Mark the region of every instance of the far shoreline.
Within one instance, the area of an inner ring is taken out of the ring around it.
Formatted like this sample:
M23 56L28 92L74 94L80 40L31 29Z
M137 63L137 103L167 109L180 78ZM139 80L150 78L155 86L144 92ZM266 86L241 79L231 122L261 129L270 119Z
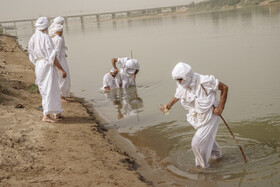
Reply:
M178 9L174 12L169 12L169 11L161 13L146 15L142 15L130 16L111 18L105 18L95 22L99 23L109 21L129 20L146 18L153 17L158 17L172 15L176 15L183 14L192 15L208 13L226 11L238 9L254 8L263 7L279 7L280 5L280 1L278 2L272 2L269 0L265 0L255 5L243 5L237 4L230 6L219 6L215 8L210 8L206 6L202 8L190 8L191 4L191 3L187 5L183 8ZM4 33L1 33L1 29L4 30L2 29L6 27L1 28L1 20L0 23L0 34ZM202 1L208 3L210 1L209 0L207 1ZM197 5L200 3L196 3L193 5ZM36 21L36 18L31 19ZM2 20L3 23L6 20Z

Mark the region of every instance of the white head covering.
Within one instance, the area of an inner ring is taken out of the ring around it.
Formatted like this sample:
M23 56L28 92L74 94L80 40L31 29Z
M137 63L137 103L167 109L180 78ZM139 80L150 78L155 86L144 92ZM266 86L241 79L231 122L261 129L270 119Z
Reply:
M110 73L114 78L118 73L118 72L114 74L114 76L113 75L114 71L115 73L115 68L112 68L110 71Z
M196 78L195 74L192 70L191 66L188 65L188 64L181 62L179 62L174 68L172 72L172 76L174 80L181 79L182 79L182 81L180 85L186 88L187 87L192 87L195 83Z
M133 59L130 59L126 61L125 66L125 70L128 74L133 75L135 72L137 68L136 67L137 60Z
M52 36L58 32L64 31L63 30L63 25L57 24L52 24L50 29L49 27L49 35Z
M134 61L132 59L128 59L130 60L127 60L125 64L127 68L134 69Z
M53 21L53 23L58 24L59 24L63 25L65 21L65 19L64 18L59 16L60 17L56 17Z
M37 19L35 24L36 30L42 31L43 30L47 29L49 24L49 22L47 18L45 17L41 17Z
M138 63L138 60L134 59L132 59L134 63L134 64Z

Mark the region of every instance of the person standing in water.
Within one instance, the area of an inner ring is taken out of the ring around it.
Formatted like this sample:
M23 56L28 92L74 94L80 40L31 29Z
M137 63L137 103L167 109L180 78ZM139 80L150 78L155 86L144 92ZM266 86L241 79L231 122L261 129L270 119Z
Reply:
M222 152L218 144L215 139L217 131L219 126L220 120L220 116L224 110L225 104L227 99L228 87L213 76L211 75L203 75L193 72L191 66L185 63L181 62L173 68L172 75L173 79L177 81L177 87L176 92L174 96L168 104L164 105L165 111L170 110L175 103L180 100L182 107L190 112L187 115L187 121L197 130L192 140L192 148L195 158L195 165L204 168L210 167L208 162L211 157L215 159L222 157ZM216 91L221 90L220 101L218 101L216 97Z
M112 68L110 72L106 73L103 78L103 87L102 87L103 89L109 91L107 90L111 90L117 88L121 88L122 86L122 81L117 69Z

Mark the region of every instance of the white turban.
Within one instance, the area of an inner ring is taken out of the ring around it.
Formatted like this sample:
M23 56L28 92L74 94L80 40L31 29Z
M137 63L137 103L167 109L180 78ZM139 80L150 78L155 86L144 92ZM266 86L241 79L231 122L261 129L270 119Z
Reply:
M58 24L59 24L63 25L65 21L66 20L62 17L56 17L53 21L53 23Z
M125 65L125 69L128 74L133 75L135 72L137 68L136 67L137 60L133 59L130 59L126 61Z
M44 30L48 28L49 22L47 18L45 17L42 17L38 18L35 24L36 29L40 31Z
M188 64L181 62L179 62L174 68L172 72L172 76L174 80L181 79L182 79L181 86L185 87L189 87L192 82L194 83L195 75L193 71L192 70L191 66L188 65Z
M137 65L135 65L139 62L135 59L132 59L132 60L134 63L134 68L137 69Z
M50 26L49 31L49 35L52 36L56 33L59 32L63 31L63 25L58 24L54 24L54 23Z
M125 64L127 68L134 69L134 61L132 59L128 59L130 60L127 60Z

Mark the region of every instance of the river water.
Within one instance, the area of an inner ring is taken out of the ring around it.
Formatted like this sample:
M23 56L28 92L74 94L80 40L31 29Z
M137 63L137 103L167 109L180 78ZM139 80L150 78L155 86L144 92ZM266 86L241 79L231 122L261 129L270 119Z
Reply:
M109 127L116 127L121 135L127 138L138 148L138 152L146 159L153 169L162 169L179 181L184 181L190 186L280 186L279 174L280 170L280 36L280 7L258 7L260 8L243 9L195 14L190 15L186 14L147 17L109 21L97 23L90 18L85 19L83 24L77 19L70 19L64 33L69 50L67 51L72 83L72 92L79 97L84 97L91 102L100 115L109 122ZM194 71L203 74L211 74L230 87L225 110L223 115L243 148L248 160L248 164L244 164L241 152L225 126L221 123L217 136L217 140L225 156L219 161L210 161L211 167L198 173L192 171L194 164L194 158L191 148L191 141L195 131L186 120L186 111L178 104L172 108L169 115L162 115L158 109L156 104L165 104L174 96L176 84L170 75L174 65L180 61L188 63L192 66ZM139 60L141 68L137 78L137 87L124 90L116 90L105 94L101 90L103 75L111 69L111 58L130 56L133 51L133 57ZM24 47L32 33L32 26L26 23L18 26L16 33ZM172 184L183 185L176 182Z

